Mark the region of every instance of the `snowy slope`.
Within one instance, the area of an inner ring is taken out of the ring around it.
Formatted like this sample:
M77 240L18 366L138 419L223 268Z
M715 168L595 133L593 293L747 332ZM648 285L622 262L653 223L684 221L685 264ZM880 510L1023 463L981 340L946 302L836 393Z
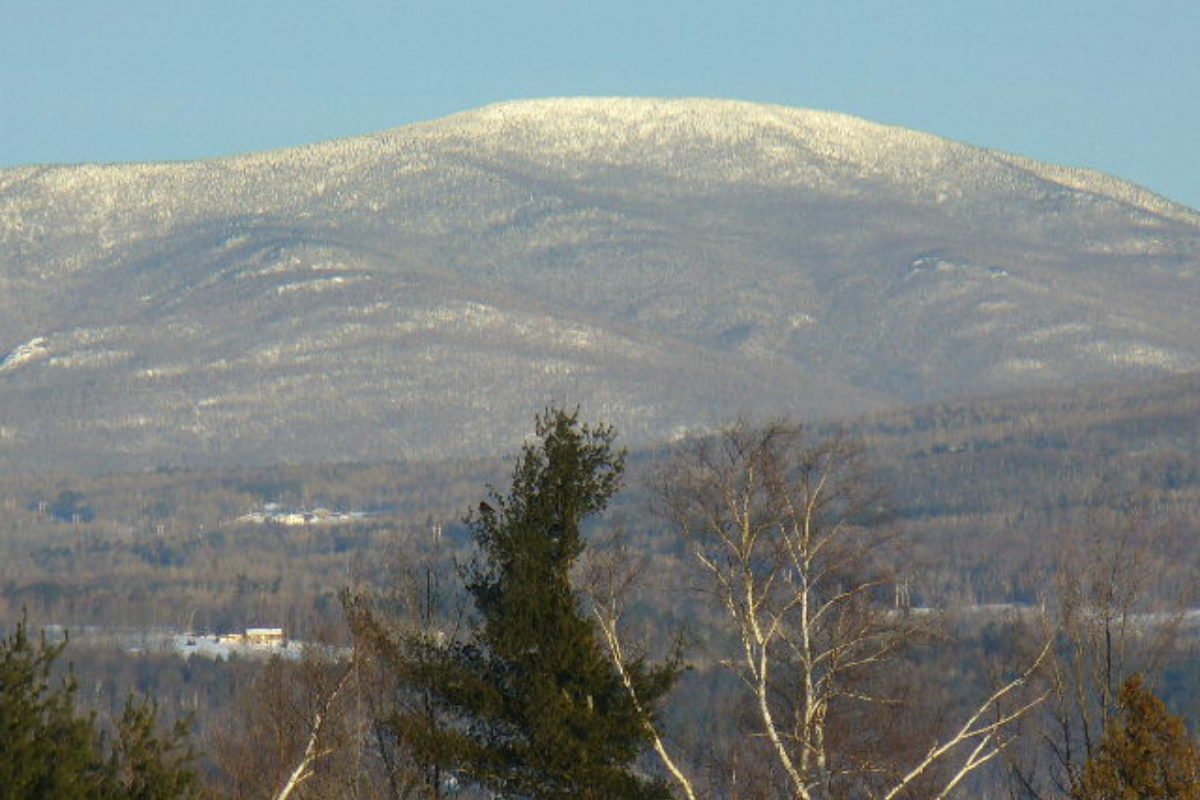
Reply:
M643 442L743 413L830 416L964 394L1200 370L1200 215L1108 175L1050 165L837 114L726 101L604 98L539 100L503 104L365 137L206 162L33 167L0 172L0 468L69 463L88 467L463 454L511 447L545 402L578 402Z

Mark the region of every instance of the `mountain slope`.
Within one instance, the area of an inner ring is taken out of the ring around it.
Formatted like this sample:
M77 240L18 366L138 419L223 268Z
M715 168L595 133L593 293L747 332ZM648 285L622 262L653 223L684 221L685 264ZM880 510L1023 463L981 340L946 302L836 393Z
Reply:
M611 419L634 441L647 441L739 414L840 415L959 395L1200 370L1200 214L1108 176L1043 164L836 114L711 100L564 99L510 103L366 137L215 161L171 164L17 168L0 172L0 468L71 466L93 469L292 460L444 456L508 449L547 402L584 403L589 413Z

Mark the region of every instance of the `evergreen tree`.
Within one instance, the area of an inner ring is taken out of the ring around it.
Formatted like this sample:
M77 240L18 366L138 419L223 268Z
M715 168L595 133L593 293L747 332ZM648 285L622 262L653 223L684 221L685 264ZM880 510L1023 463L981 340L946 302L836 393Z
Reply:
M198 778L191 765L194 755L186 744L188 729L184 723L178 722L165 734L157 728L157 708L151 701L137 702L131 697L126 704L122 718L117 727L117 736L110 758L110 767L118 785L117 796L129 800L173 800L198 796Z
M93 717L79 715L75 709L76 682L70 673L56 683L51 676L52 667L66 644L51 645L43 638L33 643L23 619L12 634L0 641L0 800L176 800L198 796L196 778L189 765L191 753L183 748L184 728L178 727L164 738L156 730L153 706L128 703L113 746L109 749Z
M1076 800L1200 800L1200 753L1181 719L1168 711L1160 699L1144 687L1140 676L1134 675L1123 684L1120 693L1121 718L1109 727L1099 750L1086 766L1083 778L1075 793Z
M75 681L69 674L56 686L51 677L51 667L65 644L51 645L41 638L36 644L30 640L25 622L20 620L14 632L0 643L0 800L71 800L107 797L104 788L109 776L98 733L90 719L77 716L74 709Z
M466 572L467 589L478 615L470 636L461 643L443 644L428 634L410 646L400 670L407 684L427 694L438 714L420 712L399 715L394 726L419 763L433 764L452 775L508 798L665 798L670 794L664 782L640 776L630 767L649 737L646 723L600 643L595 625L583 613L580 597L571 585L571 568L584 549L583 520L603 510L621 483L624 453L614 453L612 428L580 424L577 414L552 409L537 420L537 442L526 446L515 468L508 496L493 492L468 519L480 554ZM638 662L627 665L643 710L656 708L679 674L674 662L654 667Z

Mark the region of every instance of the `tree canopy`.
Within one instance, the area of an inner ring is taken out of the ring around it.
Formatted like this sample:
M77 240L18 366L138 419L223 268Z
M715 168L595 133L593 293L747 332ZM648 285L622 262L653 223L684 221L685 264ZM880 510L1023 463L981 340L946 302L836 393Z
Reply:
M190 765L191 755L183 743L185 731L180 727L164 735L157 730L154 706L129 701L110 748L92 716L79 715L75 708L76 683L70 673L56 682L51 670L66 644L49 644L44 638L33 642L23 619L12 634L0 641L0 800L172 800L195 797L199 786Z
M577 413L551 409L537 419L536 440L524 448L514 470L511 488L506 495L493 491L468 518L479 553L463 574L475 611L468 637L447 644L438 632L427 631L411 640L398 667L409 686L427 693L439 713L401 713L393 720L400 737L411 747L418 761L436 764L457 779L478 785L504 797L570 798L668 798L665 782L641 774L632 766L649 738L647 719L679 674L673 662L653 667L637 660L622 666L635 685L632 693L604 650L595 624L585 615L581 598L571 581L572 567L585 548L583 521L603 510L620 485L625 455L614 450L612 428L582 424Z
M1098 753L1088 762L1080 785L1075 792L1075 800L1200 800L1200 750L1190 736L1182 720L1168 711L1164 703L1145 686L1140 675L1135 675L1124 681L1120 693L1121 718L1108 728Z

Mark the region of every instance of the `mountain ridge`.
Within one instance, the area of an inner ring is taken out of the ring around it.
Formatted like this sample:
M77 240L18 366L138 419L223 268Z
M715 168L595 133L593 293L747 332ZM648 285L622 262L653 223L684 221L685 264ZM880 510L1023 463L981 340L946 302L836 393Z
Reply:
M68 460L73 450L135 466L261 458L282 460L458 454L509 447L545 402L583 402L644 441L744 414L843 415L988 392L1189 372L1200 368L1200 214L1107 175L1051 165L842 115L731 101L575 98L506 103L362 137L208 161L102 166L24 167L0 171L0 363L0 438L10 470L32 459Z

